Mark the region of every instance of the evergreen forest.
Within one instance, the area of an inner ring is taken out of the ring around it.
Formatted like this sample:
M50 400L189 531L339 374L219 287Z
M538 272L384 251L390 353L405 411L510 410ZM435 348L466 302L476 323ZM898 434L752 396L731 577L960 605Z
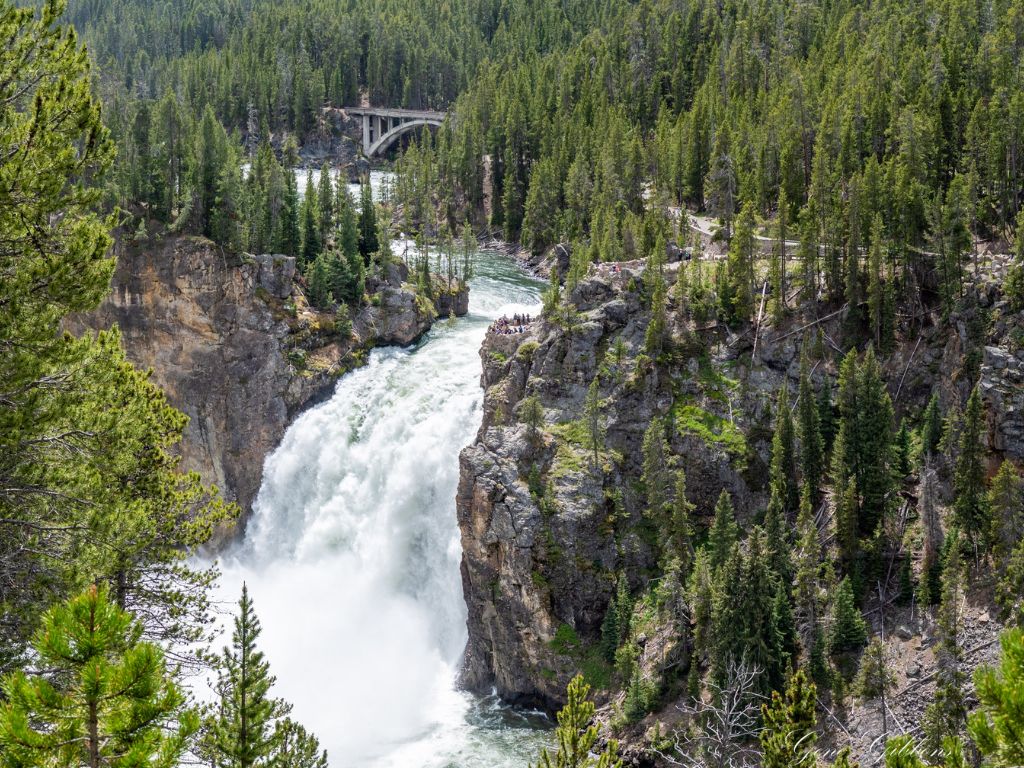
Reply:
M292 422L390 337L420 355L434 319L491 312L469 302L470 285L502 278L476 267L483 246L546 278L539 315L487 316L475 441L451 462L469 640L460 683L552 716L537 768L722 767L1002 768L1024 763L1024 429L1016 426L1024 404L1024 0L0 0L0 637L0 768L340 768L351 756L329 753L277 692L250 583L231 606L216 604L217 553L237 543L254 511L218 487L231 473L188 472L194 415L162 378L189 336L217 335L198 322L133 321L170 278L175 301L189 292L178 262L123 278L134 257L192 242L209 258L195 272L244 275L266 337L283 337L281 397L250 414L255 425L275 408ZM445 111L444 124L412 133L383 158L363 158L358 120L345 109L362 106ZM170 350L149 369L138 361L138 326ZM120 325L82 325L113 306ZM261 269L289 270L277 295Z

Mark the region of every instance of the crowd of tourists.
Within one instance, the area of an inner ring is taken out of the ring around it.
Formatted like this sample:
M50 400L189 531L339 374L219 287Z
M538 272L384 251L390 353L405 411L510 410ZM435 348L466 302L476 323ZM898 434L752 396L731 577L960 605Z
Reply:
M526 332L528 326L532 321L530 314L520 314L516 313L511 318L504 316L496 320L490 327L490 332L499 335L512 335Z

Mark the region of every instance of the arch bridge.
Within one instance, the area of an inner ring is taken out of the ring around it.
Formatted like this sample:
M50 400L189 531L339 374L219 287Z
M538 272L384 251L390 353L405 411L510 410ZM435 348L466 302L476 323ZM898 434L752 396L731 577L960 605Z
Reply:
M423 126L441 126L446 116L445 112L423 110L360 107L345 109L347 114L360 116L362 121L362 147L364 155L368 158L383 154L400 136Z

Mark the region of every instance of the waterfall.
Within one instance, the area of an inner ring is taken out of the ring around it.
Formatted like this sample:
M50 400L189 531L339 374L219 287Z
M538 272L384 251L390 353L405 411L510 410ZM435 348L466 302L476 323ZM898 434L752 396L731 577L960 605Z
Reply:
M520 768L547 737L523 715L456 690L455 679L466 640L465 611L459 568L461 546L455 511L459 451L473 439L481 418L479 347L490 321L503 313L535 311L539 287L502 255L478 254L469 316L453 322L442 321L413 349L375 349L367 365L340 380L332 399L298 417L265 465L263 482L244 541L222 559L217 599L230 605L246 581L264 628L261 642L277 680L274 693L295 704L294 717L317 735L328 750L332 768L476 768Z

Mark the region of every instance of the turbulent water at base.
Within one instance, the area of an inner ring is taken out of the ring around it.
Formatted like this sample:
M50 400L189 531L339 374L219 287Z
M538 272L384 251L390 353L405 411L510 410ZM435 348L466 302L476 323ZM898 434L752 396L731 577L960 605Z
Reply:
M264 479L244 541L223 559L218 599L229 605L246 581L263 625L261 645L277 678L274 693L294 703L294 717L318 735L334 768L524 768L550 736L541 719L459 691L455 679L466 640L465 611L459 568L461 549L454 502L458 479L458 452L472 440L481 420L480 345L490 321L505 313L536 310L539 288L505 256L485 252L477 255L468 317L441 322L413 349L375 349L367 366L341 379L331 400L299 416L265 464Z

